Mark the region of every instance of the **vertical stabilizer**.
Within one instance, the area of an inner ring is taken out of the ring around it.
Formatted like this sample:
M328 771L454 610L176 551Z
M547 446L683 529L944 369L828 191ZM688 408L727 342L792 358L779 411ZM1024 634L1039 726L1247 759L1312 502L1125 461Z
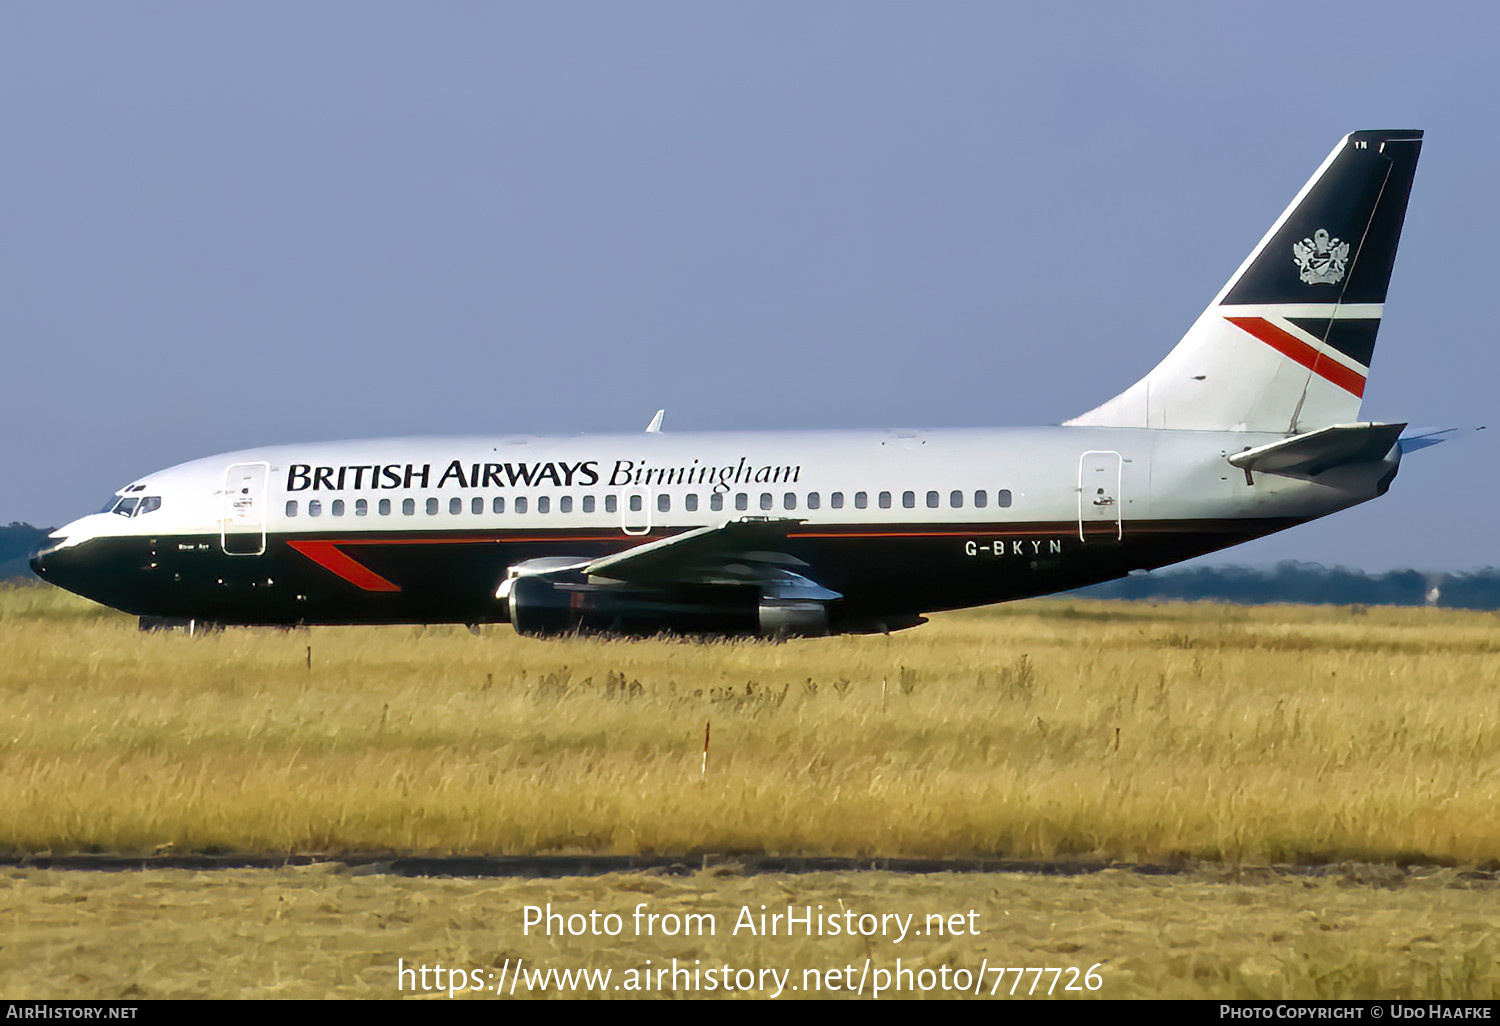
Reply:
M1421 131L1361 131L1345 136L1175 348L1148 375L1116 397L1067 424L1298 433L1357 420L1422 139Z

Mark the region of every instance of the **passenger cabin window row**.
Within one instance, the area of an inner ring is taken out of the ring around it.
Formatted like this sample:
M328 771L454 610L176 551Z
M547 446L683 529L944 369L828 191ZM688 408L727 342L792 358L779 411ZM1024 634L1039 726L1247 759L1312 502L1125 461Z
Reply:
M873 493L876 507L891 510L899 500L900 508L910 510L919 508L986 509L990 505L991 493L983 490L969 492L953 489L944 496L939 490L913 491ZM819 492L757 493L738 492L732 494L732 509L741 512L750 511L752 503L761 512L824 509L824 496ZM871 493L862 491L847 493L838 490L827 495L826 509L846 509L846 503L859 511L871 507ZM498 495L487 501L476 495L466 505L471 515L504 514L507 509L507 497ZM663 491L655 496L655 510L660 513L673 512L674 496ZM584 495L576 499L576 508L583 513L594 513L599 507L596 495ZM714 492L708 494L707 509L716 512L726 509L726 493ZM531 510L531 500L526 496L517 496L510 499L510 510L521 515ZM701 497L694 492L682 497L682 510L691 513L700 511ZM556 512L566 514L575 511L575 496L565 495L556 498ZM1014 500L1010 489L1001 489L993 493L996 508L1009 508ZM537 496L534 500L536 514L553 513L553 496ZM344 499L335 499L328 503L328 515L341 518L349 510ZM428 497L423 505L426 515L439 515L445 508L440 498ZM625 498L630 512L643 512L645 496L634 492ZM459 497L451 497L445 505L448 515L463 515L466 503ZM324 515L324 500L313 499L306 502L306 516L317 517ZM353 501L352 514L361 517L370 515L369 500L361 498ZM601 505L605 513L618 513L618 495L606 494ZM375 508L379 516L393 515L393 500L380 498ZM416 515L416 499L401 499L400 515ZM299 516L299 500L286 501L285 516ZM140 504L153 503L151 510L160 505L160 499L150 497L140 500ZM132 508L130 512L115 508L126 516L150 511Z

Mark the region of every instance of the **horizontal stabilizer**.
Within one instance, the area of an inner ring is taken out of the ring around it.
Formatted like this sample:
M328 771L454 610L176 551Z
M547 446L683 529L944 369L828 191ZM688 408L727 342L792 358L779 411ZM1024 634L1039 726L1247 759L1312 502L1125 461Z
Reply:
M1248 471L1296 476L1313 477L1337 467L1378 461L1384 458L1396 444L1405 424L1366 424L1335 425L1229 455L1228 462L1235 467Z

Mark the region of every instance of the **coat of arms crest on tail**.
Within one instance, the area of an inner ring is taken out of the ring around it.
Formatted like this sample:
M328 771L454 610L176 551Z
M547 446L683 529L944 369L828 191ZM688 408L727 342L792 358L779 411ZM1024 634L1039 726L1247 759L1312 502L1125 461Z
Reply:
M1336 238L1331 238L1327 230L1321 228L1316 230L1312 238L1306 238L1293 244L1293 259L1300 269L1300 279L1308 284L1337 284L1344 278L1350 247L1348 243Z

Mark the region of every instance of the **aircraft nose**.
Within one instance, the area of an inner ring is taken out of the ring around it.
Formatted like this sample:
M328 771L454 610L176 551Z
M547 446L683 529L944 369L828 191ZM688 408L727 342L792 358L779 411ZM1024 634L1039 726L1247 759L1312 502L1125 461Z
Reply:
M54 532L48 540L50 544L32 555L29 561L32 570L43 580L96 602L138 615L157 612L152 606L150 572L145 568L150 559L140 545L131 544L131 540L99 536L89 530L90 524L82 521L77 528L66 527Z
M55 532L48 540L47 544L34 552L29 560L30 567L39 578L69 591L100 601L99 594L102 586L110 580L111 574L97 572L103 568L96 567L91 555L80 552L81 546L71 544L67 536Z
M29 564L34 574L45 580L52 580L51 570L55 568L56 562L49 557L66 542L66 538L59 539L55 536L49 542L33 552L29 559Z

